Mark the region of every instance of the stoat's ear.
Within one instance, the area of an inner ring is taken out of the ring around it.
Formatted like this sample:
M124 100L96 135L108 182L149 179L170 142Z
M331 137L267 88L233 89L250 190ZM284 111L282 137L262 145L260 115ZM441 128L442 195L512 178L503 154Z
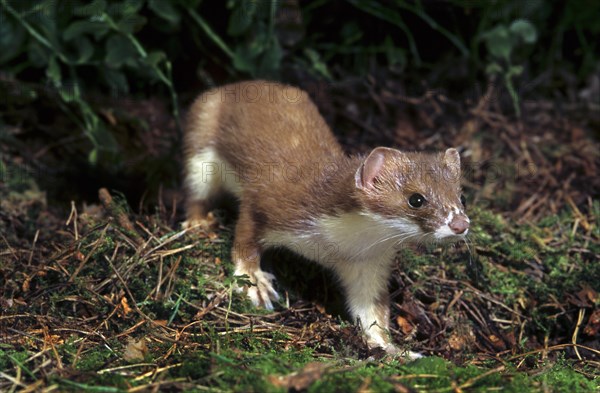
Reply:
M371 151L371 152L359 167L355 174L355 184L357 188L362 189L370 188L374 185L374 180L381 174L386 157L392 154L400 154L402 153L394 149L383 147L377 147Z
M450 148L445 151L444 156L444 163L446 167L446 172L447 170L446 176L449 178L446 180L459 180L461 174L460 157L458 151L454 148Z
M447 166L453 168L460 169L460 156L458 152L455 148L450 148L445 151L444 157L444 161Z

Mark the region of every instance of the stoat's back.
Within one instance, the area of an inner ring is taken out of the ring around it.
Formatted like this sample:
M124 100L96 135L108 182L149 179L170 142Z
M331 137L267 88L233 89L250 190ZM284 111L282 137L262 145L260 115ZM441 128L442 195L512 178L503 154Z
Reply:
M303 165L332 159L343 154L341 148L307 93L297 88L267 81L248 81L211 90L200 96L190 110L191 115L188 120L186 147L200 149L209 145L214 146L221 157L234 167L241 168L279 164Z

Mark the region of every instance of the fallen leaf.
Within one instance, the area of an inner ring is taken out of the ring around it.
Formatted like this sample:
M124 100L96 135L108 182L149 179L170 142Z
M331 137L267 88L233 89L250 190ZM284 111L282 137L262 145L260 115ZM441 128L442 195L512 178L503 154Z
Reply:
M121 316L126 316L133 310L129 307L128 302L126 297L122 297L120 302L121 308L122 311Z
M45 342L45 343L55 345L60 345L64 343L64 341L61 336L57 335L46 334L44 338Z
M312 385L315 381L319 380L330 366L324 363L318 362L309 362L302 370L283 376L269 375L268 379L271 384L277 387L281 387L290 390L292 389L298 391L306 389Z
M588 286L584 286L582 290L574 294L567 294L567 301L572 304L578 307L583 308L591 307L595 304L598 297L598 293Z
M581 299L586 299L586 298L593 304L597 303L598 297L598 293L593 289L586 285L583 288L579 293L578 291L578 297Z
M414 325L411 324L407 319L402 316L399 316L395 319L397 323L404 335L409 335L414 329Z
M123 358L128 361L133 361L143 359L147 353L148 349L145 342L143 338L139 340L136 340L132 338L129 338L123 354Z
M31 277L24 273L25 279L23 282L22 287L22 291L24 292L28 292L30 288L30 285L32 277Z
M506 345L504 341L499 337L493 334L492 334L488 336L489 343L490 342L496 350L504 350L506 349Z
M589 335L587 336L593 337L597 336L600 331L600 309L596 309L590 316L588 322L583 330L584 334Z
M319 313L324 314L326 314L326 311L324 306L320 304L316 304L315 307Z
M77 250L77 251L74 252L74 257L79 261L84 261L85 259L85 258L84 254Z
M466 342L465 337L457 333L458 332L453 332L451 336L449 337L448 342L450 348L456 351L460 351L461 350L465 347Z

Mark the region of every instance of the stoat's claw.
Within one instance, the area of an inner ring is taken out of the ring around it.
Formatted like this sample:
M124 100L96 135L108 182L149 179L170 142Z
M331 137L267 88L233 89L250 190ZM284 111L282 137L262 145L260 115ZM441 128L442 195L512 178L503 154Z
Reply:
M246 290L247 294L253 304L257 307L261 306L268 310L273 310L273 305L272 301L276 301L279 300L279 296L272 285L276 277L272 274L264 272L262 270L258 270L251 275L247 273L236 271L235 275L240 275L247 274L250 278L250 282L255 285L249 286ZM235 289L238 291L244 290L239 287Z
M403 358L409 361L415 360L425 357L420 353L402 349L392 344L389 344L383 347L388 355L399 358Z

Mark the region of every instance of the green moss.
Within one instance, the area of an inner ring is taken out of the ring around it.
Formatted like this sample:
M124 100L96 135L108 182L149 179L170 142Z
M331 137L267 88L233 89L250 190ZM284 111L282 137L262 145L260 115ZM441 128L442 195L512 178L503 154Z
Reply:
M287 375L293 370L299 369L312 359L310 350L300 351L294 349L286 351L282 351L263 349L263 351L251 352L247 352L241 355L235 352L231 351L226 352L219 355L214 355L215 362L226 367L217 384L221 388L230 390L232 386L237 391L263 391L268 392L281 391L281 389L275 387L268 382L267 377L271 375ZM241 374L239 370L245 370Z
M578 393L597 392L600 387L600 381L592 381L587 379L562 362L559 362L547 372L545 372L535 377L534 380L539 382L543 390L547 391L550 387L552 391L561 392Z
M598 386L573 370L563 365L557 365L548 369L542 369L536 377L532 378L526 374L515 370L509 365L504 369L499 369L495 372L489 372L497 363L485 368L470 366L459 367L438 357L428 357L406 364L401 364L395 361L384 363L350 362L346 367L348 371L337 371L333 373L328 373L309 388L308 392L323 392L356 391L361 387L376 391L392 391L395 383L421 391L439 390L444 391L456 391L459 386L462 391L483 391L500 389L504 392L512 392L517 393L542 391L573 392L593 392Z
M200 380L206 378L210 373L212 366L211 358L208 353L200 352L181 357L178 359L183 365L172 372L173 376L185 378L189 380Z
M432 261L432 257L428 254L423 252L416 252L409 248L401 248L399 255L399 259L401 263L403 268L407 270L419 270L423 267L430 266Z
M372 391L393 391L393 383L388 380L389 375L389 371L387 367L378 367L374 365L362 364L358 363L351 363L346 367L347 371L331 372L326 373L324 377L314 382L307 391L312 392L343 392L358 391L367 381L368 389Z
M98 346L80 354L78 361L75 366L77 370L84 371L97 371L105 365L109 359L116 357L115 353L107 348L103 346Z
M485 209L475 206L469 212L472 223L471 236L474 249L478 250L479 255L475 254L476 264L479 268L478 277L475 282L488 292L496 294L507 306L520 308L521 299L534 299L539 303L550 302L554 299L563 299L570 293L576 292L586 285L600 292L599 283L590 278L600 276L600 264L594 263L592 256L596 254L600 246L597 242L591 241L581 226L572 234L574 215L569 209L563 210L560 214L550 215L541 220L539 224L507 225L501 216ZM547 318L544 312L529 311L537 316L535 322L539 327L548 323L557 323ZM449 270L458 278L465 279L465 272L452 264L447 264ZM545 309L549 316L555 310ZM598 203L594 203L593 208L598 210ZM546 326L542 329L546 331L552 326ZM580 252L586 248L591 252Z
M471 232L477 236L486 234L501 233L505 231L507 224L503 217L499 214L495 213L490 210L476 206L469 209L468 213L471 219L472 224L471 228Z
M65 379L53 378L50 380L60 386L60 391L73 392L83 392L106 393L114 393L127 392L129 387L130 387L125 377L118 374L105 373L107 374L96 374L86 379L85 383Z
M172 376L182 377L190 381L220 389L243 392L258 391L264 392L281 391L270 384L267 379L268 375L286 374L295 369L301 367L312 359L312 352L308 350L300 350L278 351L259 341L239 335L235 344L240 344L239 340L245 340L246 344L230 349L223 349L219 353L209 352L199 352L176 359L182 362L182 366L172 371Z
M525 291L524 282L529 279L520 274L513 272L502 270L492 265L489 268L487 272L489 281L494 284L489 287L490 292L500 295L505 301L511 304L521 297L522 297Z
M15 366L19 367L19 364L23 364L30 355L27 351L5 350L0 350L0 370L7 370Z

